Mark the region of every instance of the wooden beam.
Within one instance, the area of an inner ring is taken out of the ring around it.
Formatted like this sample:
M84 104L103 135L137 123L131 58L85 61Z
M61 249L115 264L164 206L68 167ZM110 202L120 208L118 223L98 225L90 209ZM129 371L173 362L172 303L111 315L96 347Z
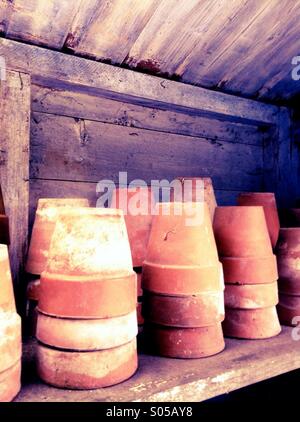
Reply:
M0 39L0 56L5 57L8 68L30 73L34 81L55 86L66 84L75 85L98 92L107 97L157 108L176 110L187 110L191 113L209 115L235 121L259 125L273 125L277 123L278 107L260 103L256 101L240 98L233 96L152 76L142 74L129 70L41 48L5 39Z
M28 224L29 188L29 136L30 114L30 75L18 72L7 71L6 76L6 80L0 82L0 178L3 191L6 210L10 220L10 232L11 242L9 251L13 276L16 283L18 282L21 269L22 269L27 246Z
M300 353L299 342L292 338L292 327L282 327L282 333L278 336L264 340L242 340L226 339L226 349L221 353L211 357L200 359L171 359L141 354L139 356L139 368L136 374L127 381L115 386L91 391L77 391L63 390L50 387L43 383L34 376L34 369L35 344L24 345L23 366L24 381L22 390L15 401L44 401L46 396L48 401L81 402L89 401L122 402L141 401L150 402L199 402L279 375L300 368ZM296 336L299 332L299 328L294 328Z

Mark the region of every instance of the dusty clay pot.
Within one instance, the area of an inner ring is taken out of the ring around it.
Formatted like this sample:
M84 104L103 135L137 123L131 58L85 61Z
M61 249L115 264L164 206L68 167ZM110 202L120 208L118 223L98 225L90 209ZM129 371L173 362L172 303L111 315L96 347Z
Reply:
M279 291L291 295L300 295L300 228L284 228L280 230L279 238L276 249L279 277Z
M272 249L270 239L268 233L264 212L262 207L254 206L247 207L231 206L217 207L214 220L214 231L219 254L223 257L264 257L272 254Z
M134 310L132 313L119 317L104 319L85 320L60 318L50 317L41 313L38 314L37 328L36 335L37 339L44 344L58 348L69 350L87 351L108 349L120 346L124 344L128 343L136 337L138 333L136 312Z
M223 289L223 276L217 253L209 212L206 203L177 203L162 203L157 206L157 215L153 217L152 227L148 247L147 256L143 266L142 287L151 292L177 296L198 294L207 291L219 291ZM175 214L181 212L181 216Z
M258 309L242 309L244 310L226 308L225 313L225 320L223 323L224 336L248 339L263 339L273 337L279 334L281 330L275 306L271 307Z
M10 402L16 397L19 392L21 388L21 362L19 361L11 367L5 371L0 373L0 402Z
M226 285L225 290L225 304L226 308L243 309L256 309L274 306L278 304L278 289L277 282L274 282L270 284L248 285L236 285L230 284Z
M226 284L261 284L272 283L279 278L278 277L276 255L270 255L265 257L232 258L228 257L220 257L220 260L223 266L224 278Z
M54 231L50 247L46 270L41 275L39 310L43 313L54 316L74 318L110 318L127 314L135 310L137 299L136 276L132 269L132 262L127 233L122 211L118 210L101 208L74 208L64 214L60 214Z
M98 351L86 352L72 352L53 349L40 344L37 347L37 368L40 378L45 382L56 387L72 389L95 389L109 386L117 384L131 377L137 369L138 364L136 342L136 338L130 342L124 345L110 349Z
M9 259L7 245L0 245L0 304L0 312L15 312L16 310L15 305L15 301L11 273Z
M142 281L142 267L135 267L134 270L137 276L137 297L139 298L143 296Z
M167 327L151 324L144 325L144 337L148 350L156 354L163 356L175 358L200 358L210 356L221 352L225 346L221 324L221 323L212 326L199 328L183 328Z
M284 294L280 294L279 298L280 298L279 305L278 303L277 310L280 322L285 325L294 326L298 325L300 321L300 300L300 296L292 296ZM295 321L293 321L294 316L299 318Z
M274 193L263 193L261 192L257 193L249 192L239 194L237 200L238 206L263 206L264 211L267 225L269 234L271 241L272 247L274 248L277 242L279 231L280 226L278 213L277 209L276 200Z
M53 232L59 213L67 211L75 207L89 207L89 200L81 198L43 198L38 200L38 204L33 227L26 265L26 271L31 274L40 275L45 269L51 240Z
M173 297L154 294L145 291L143 306L143 314L146 320L152 323L172 327L190 328L203 327L216 324L224 320L224 316L225 312L224 307L224 295L223 291L219 292L208 292L193 296L179 297Z
M152 209L155 205L155 199L150 188L141 187L137 189L118 188L113 191L112 203L115 204L116 208L123 210L129 239L132 256L133 266L136 267L141 267L146 256L147 247L150 233L152 218ZM145 215L139 214L135 215L135 211L139 211ZM136 204L134 197L141 202ZM138 194L138 198L134 196ZM136 206L138 209L134 210ZM145 204L144 206L140 204Z
M15 365L16 362L20 360L22 352L21 347L21 320L19 316L15 313L7 312L2 312L0 315L0 373Z
M217 205L212 182L211 178L206 177L202 178L198 177L180 177L175 180L179 180L181 184L181 188L180 193L172 189L170 193L170 202L182 202L180 201L188 202L190 201L195 202L202 202L203 200L208 204L209 212L211 217L211 221L213 221L215 209L216 209ZM201 181L203 185L199 187ZM196 194L198 189L198 195Z
M142 303L139 302L137 305L137 315L138 325L141 326L144 324L144 318L142 314Z

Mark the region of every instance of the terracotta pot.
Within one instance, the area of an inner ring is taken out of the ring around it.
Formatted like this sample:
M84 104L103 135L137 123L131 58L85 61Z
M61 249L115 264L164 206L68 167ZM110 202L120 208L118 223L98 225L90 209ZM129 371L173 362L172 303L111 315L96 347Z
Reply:
M11 367L5 371L0 373L0 402L10 402L16 397L19 392L21 388L21 362L19 361Z
M203 327L216 324L224 320L224 316L225 312L224 307L224 296L223 291L219 292L208 292L193 296L179 297L173 297L154 294L145 291L143 306L143 315L147 321L160 325L165 325L171 327L191 327L189 328Z
M261 192L257 193L249 192L239 194L237 201L238 205L243 206L263 206L264 211L267 225L269 234L271 241L272 247L274 248L277 242L279 231L280 226L278 213L277 209L276 200L274 193L269 193Z
M72 352L53 349L40 344L37 347L37 368L40 378L47 383L56 387L72 389L93 389L105 387L117 384L131 377L137 369L138 363L136 345L136 338L130 342L121 346L106 350L87 352Z
M37 328L36 335L37 339L44 344L58 348L69 350L87 351L108 349L120 346L124 344L128 343L136 337L138 333L136 312L134 310L132 313L119 317L105 319L83 320L50 317L41 313L38 314Z
M276 249L279 275L279 291L285 293L292 295L296 295L300 294L300 228L285 228L280 230L279 238Z
M137 315L138 325L140 326L144 324L144 318L142 314L142 303L138 303L137 306Z
M144 326L144 340L145 338L147 348L153 353L163 356L175 358L200 358L210 356L221 352L225 346L222 330L221 323L207 327L197 328L183 328L165 327L157 325L148 324Z
M277 282L274 282L270 284L248 285L232 285L228 284L225 288L225 304L226 308L243 309L256 309L274 306L278 303L278 289Z
M0 304L0 312L16 312L14 294L12 281L9 261L8 250L6 245L0 245Z
M113 191L112 202L116 208L123 210L129 239L132 256L133 266L136 267L141 267L146 256L148 242L150 233L152 218L152 209L155 205L155 200L151 188L140 187L139 189L118 188ZM136 203L138 199L140 202Z
M160 203L157 208L157 215L153 217L152 228L149 241L147 256L143 266L142 287L151 292L177 296L198 294L207 291L219 291L223 289L223 276L216 249L207 203ZM198 214L198 218L191 219L191 211ZM193 224L189 225L192 220Z
M275 306L271 307L259 309L242 309L244 310L226 308L225 313L225 320L223 324L224 335L226 336L247 339L263 339L273 337L279 334L281 330Z
M204 178L198 177L179 177L175 180L179 180L181 184L181 190L179 191L172 189L170 193L170 201L173 202L190 202L188 201L197 202L206 202L208 206L212 222L213 221L215 209L217 205L212 182L211 178L205 177Z
M19 316L15 313L7 312L2 312L0 315L0 373L15 365L16 362L20 360L22 351L21 348L21 320Z
M219 254L221 257L263 257L272 255L272 249L270 239L268 233L263 207L255 206L227 206L225 207L217 207L214 220L214 231Z
M137 297L139 298L143 296L142 281L142 267L135 267L134 270L137 276Z
M272 283L279 278L278 277L276 255L270 255L268 256L259 258L257 257L240 258L220 257L220 260L223 266L224 278L226 284L261 284Z
M284 294L280 294L280 300L277 309L280 322L285 325L294 326L298 325L300 321L300 300L300 296L293 296ZM293 320L294 317L298 317L299 319Z
M38 204L33 227L26 265L26 271L31 274L40 275L45 269L51 240L56 222L59 214L75 207L88 207L90 202L86 199L80 198L43 198L38 200Z
M59 216L52 239L46 269L41 276L39 311L49 315L73 318L110 318L127 314L135 310L137 298L136 276L132 269L132 263L127 233L122 211L102 208L77 208ZM117 301L116 298L123 298Z

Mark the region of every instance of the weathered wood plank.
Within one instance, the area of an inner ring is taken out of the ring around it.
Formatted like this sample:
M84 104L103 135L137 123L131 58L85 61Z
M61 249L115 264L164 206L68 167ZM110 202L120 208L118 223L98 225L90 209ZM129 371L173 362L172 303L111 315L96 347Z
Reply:
M0 21L5 19L4 32L6 36L14 39L18 39L36 44L59 49L63 47L66 38L68 34L69 27L79 10L79 7L82 2L81 0L46 0L16 0L12 1L1 1L7 6L0 11Z
M300 179L299 168L300 160L299 148L292 134L290 110L281 106L279 115L277 128L270 137L266 137L264 151L264 189L275 192L279 206L288 207L292 207L300 193L299 185Z
M10 233L11 243L9 251L13 276L16 283L18 282L19 275L22 268L27 247L28 225L29 183L29 135L30 113L30 79L29 75L17 72L8 71L6 75L6 81L0 81L0 178L7 214L10 220Z
M108 96L131 102L135 102L157 108L178 109L187 109L199 114L208 114L246 123L268 125L276 124L278 107L207 90L199 87L191 86L147 75L139 74L133 71L112 66L48 50L44 50L39 47L32 46L5 39L0 39L0 54L6 58L8 68L25 71L31 74L34 80L42 80L46 83L45 79L57 87L58 81L92 88Z
M44 87L36 85L32 85L32 110L34 111L97 121L131 127L142 128L163 132L180 134L197 137L204 137L208 139L262 146L263 142L263 128L254 126L208 118L201 116L191 115L187 113L178 113L171 111L145 107L133 104L116 101L78 91L74 91Z
M252 189L259 189L262 183L263 171L262 148L258 146L242 144L235 144L188 136L164 133L66 117L34 113L31 128L31 178L89 181L97 182L102 179L109 179L117 182L119 171L127 171L129 180L140 178L149 183L153 179L160 179L167 178L171 180L178 176L208 176L213 177L216 187L227 190Z
M141 1L131 0L110 0L108 1L91 0L82 2L80 10L70 29L68 38L65 44L65 46L80 54L102 59L108 60L112 63L122 63L128 54L130 48L153 14L161 0L145 0Z
M295 341L292 336L290 327L283 327L282 332L279 336L265 340L254 341L226 339L226 348L222 353L208 358L200 359L171 359L141 354L139 356L139 368L136 374L125 382L115 386L91 391L74 391L57 389L42 383L37 377L34 370L35 358L35 351L34 344L25 345L23 369L24 375L24 384L21 392L15 401L23 401L36 402L40 401L67 402L103 401L108 402L144 401L149 402L200 402L208 399L300 368L300 354L299 341Z

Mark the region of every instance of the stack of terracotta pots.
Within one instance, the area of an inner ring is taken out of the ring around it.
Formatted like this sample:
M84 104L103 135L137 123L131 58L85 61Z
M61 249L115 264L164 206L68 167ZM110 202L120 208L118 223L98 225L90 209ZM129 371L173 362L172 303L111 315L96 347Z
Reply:
M279 297L278 314L281 322L286 325L297 325L300 320L300 228L282 228L280 231L279 240L276 248L279 276Z
M88 208L75 208L59 214L51 242L46 269L41 276L37 330L37 363L39 376L46 382L55 386L74 389L91 389L112 385L128 379L137 370L137 353L136 340L137 332L136 309L136 276L132 269L132 263L128 238L123 214L121 210Z
M16 312L14 296L10 268L7 247L6 245L0 245L0 402L5 402L13 400L20 390L21 362L21 320Z
M67 210L76 206L81 207L88 207L89 203L87 199L79 198L40 198L38 202L27 259L26 268L28 282L27 287L27 301L26 312L29 322L29 333L35 335L36 317L36 308L39 297L40 277L41 273L45 270L51 238L59 213Z
M222 268L219 262L212 227L209 211L206 203L173 203L160 203L153 219L147 254L143 269L142 285L144 290L143 312L145 320L144 337L145 345L151 352L164 356L180 358L197 358L212 355L221 351L225 348L221 323L224 318L224 298L223 294L224 286Z
M181 183L181 189L177 191L176 188L171 190L170 198L171 202L206 202L208 206L211 218L212 222L213 221L215 209L216 209L217 205L212 182L211 178L189 177L180 177L176 179Z
M237 201L238 205L243 206L262 206L264 210L265 217L268 230L271 242L273 248L275 248L278 238L280 225L275 196L274 193L256 192L246 192L238 195Z
M225 302L226 316L223 326L225 335L234 337L252 339L268 338L277 335L281 330L275 306L278 302L277 271L276 258L273 253L265 218L263 208L259 206L249 206L234 207L218 207L215 212L214 225L214 231L220 258L223 265L225 284Z
M139 329L141 333L144 321L141 310L142 309L143 291L141 286L142 268L146 255L152 220L152 210L155 206L155 199L150 187L138 187L136 188L118 188L113 191L112 202L113 207L120 209L123 211L129 239L132 257L133 268L137 275L137 313Z
M10 241L9 230L9 221L7 215L6 217L4 202L3 196L1 188L1 184L0 187L0 244L2 244L9 245Z

